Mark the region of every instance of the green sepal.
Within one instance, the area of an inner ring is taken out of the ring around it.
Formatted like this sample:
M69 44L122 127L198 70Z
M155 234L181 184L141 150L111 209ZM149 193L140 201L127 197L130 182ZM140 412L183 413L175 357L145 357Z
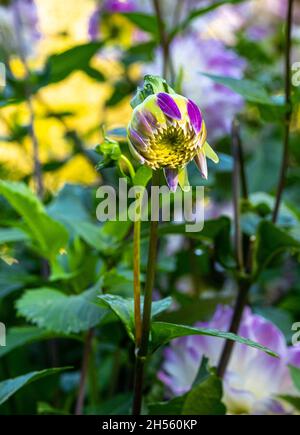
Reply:
M173 94L176 92L168 84L164 79L159 76L145 75L144 78L144 82L143 87L138 87L135 95L132 99L130 104L133 109L140 104L150 95L156 94L162 92Z

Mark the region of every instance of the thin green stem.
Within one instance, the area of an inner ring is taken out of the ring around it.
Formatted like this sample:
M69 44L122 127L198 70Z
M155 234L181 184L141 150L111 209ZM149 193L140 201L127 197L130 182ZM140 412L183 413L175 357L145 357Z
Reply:
M135 176L135 171L133 166L128 158L123 154L121 154L120 159L126 166L128 170L130 176L132 180L132 182Z
M163 65L162 74L165 79L168 79L168 74L170 74L170 80L173 84L175 77L175 73L170 51L170 39L167 32L166 27L161 8L161 4L160 0L153 0L153 6L157 19L160 42L163 58Z
M288 167L289 154L289 150L290 128L292 112L291 89L291 57L292 35L293 0L289 0L286 21L286 30L285 53L285 105L286 109L283 142L283 153L279 178L275 202L272 219L274 224L277 220L278 216L283 193L285 185L286 175Z
M135 330L136 348L140 348L139 347L141 343L142 330L141 311L140 276L140 244L141 226L141 222L139 218L134 222L133 248L133 252L134 262L133 266L134 272L134 306L135 326Z
M148 260L146 280L144 296L143 318L142 325L142 334L140 347L136 351L136 362L135 371L134 388L133 415L138 415L141 413L142 399L143 384L145 364L147 359L149 339L151 324L152 293L154 284L156 267L157 248L158 238L158 221L152 219L150 229L150 235L148 256ZM159 171L153 171L152 182L152 186L159 186Z

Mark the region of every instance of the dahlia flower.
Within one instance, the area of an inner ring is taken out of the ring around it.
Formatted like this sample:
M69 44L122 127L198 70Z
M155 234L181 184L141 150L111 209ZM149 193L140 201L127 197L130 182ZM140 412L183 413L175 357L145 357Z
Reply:
M218 157L206 142L206 127L199 108L193 101L175 93L171 94L162 92L148 96L142 103L135 107L128 128L128 136L130 149L134 157L141 163L153 169L163 168L168 186L172 191L176 191L178 183L187 163L194 159L203 177L207 179L207 171L206 156L218 163Z
M287 347L283 334L274 324L260 316L255 314L247 307L244 312L239 331L239 335L257 342L270 348L278 354L280 358L273 358L257 350L241 344L236 344L223 382L223 400L229 414L250 414L254 415L271 414L287 414L295 412L291 406L280 400L279 395L297 395L290 376L288 365L300 367L300 346L294 347ZM174 396L182 394L190 389L197 374L203 356L208 357L210 366L216 366L225 341L214 338L201 336L190 336L174 340L165 351L162 369L158 375L160 380L166 385L168 394ZM225 306L219 306L211 320L197 325L222 330L228 329L232 315L232 309Z

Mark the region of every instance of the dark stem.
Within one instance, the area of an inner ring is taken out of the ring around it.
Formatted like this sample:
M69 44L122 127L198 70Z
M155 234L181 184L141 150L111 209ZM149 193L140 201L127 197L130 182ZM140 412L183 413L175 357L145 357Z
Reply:
M173 83L174 79L174 69L170 55L170 44L168 35L166 29L161 9L161 5L159 0L153 0L153 4L157 19L161 46L163 55L163 71L162 71L164 79L168 79L168 73L170 73L170 78Z
M234 230L235 250L236 258L238 266L239 271L242 272L244 268L243 245L241 229L240 224L240 167L241 169L240 160L240 155L239 146L240 142L239 137L239 128L238 124L235 119L232 124L232 152L234 164L232 182L233 194L234 216Z
M142 325L142 334L140 347L136 351L136 363L135 367L134 390L133 408L132 413L134 415L140 415L141 411L144 372L148 351L149 336L151 327L152 290L154 285L156 265L158 234L158 221L154 220L151 220L147 271L144 297L144 301ZM153 171L152 182L152 186L159 186L159 171Z
M247 298L249 287L249 283L245 281L240 281L239 283L238 294L234 308L233 316L230 325L229 332L236 334L238 332L244 309L247 302ZM226 340L223 348L217 368L217 375L222 379L224 375L230 360L231 355L234 347L234 342L230 340Z
M240 137L239 125L235 119L232 125L232 153L234 161L233 176L233 186L234 218L235 240L235 252L239 276L245 272L249 273L251 272L252 256L252 240L247 238L246 261L246 266L244 262L243 241L240 224L240 208L239 204L240 198L240 179L241 177L243 188L243 196L246 200L248 196L248 190L244 164L242 145ZM251 283L251 282L243 277L238 277L238 293L233 312L229 332L234 333L238 333L240 323L242 318L243 312L247 302L248 293ZM221 354L217 368L217 373L219 377L223 377L229 363L234 346L234 341L226 340Z
M236 134L236 138L238 150L239 164L240 173L241 179L241 190L242 196L244 200L248 200L249 196L247 180L246 173L245 164L244 153L241 138L239 125L237 123Z
M286 30L285 53L285 105L286 109L283 142L283 154L282 159L279 179L276 196L274 209L272 219L274 224L277 220L283 192L285 185L286 173L288 168L289 152L289 147L290 127L292 112L291 89L291 56L292 34L293 0L289 0L286 21Z
M90 356L92 345L92 341L94 332L91 328L87 333L84 345L82 363L79 388L75 410L75 415L82 415L84 402L86 381L88 370Z

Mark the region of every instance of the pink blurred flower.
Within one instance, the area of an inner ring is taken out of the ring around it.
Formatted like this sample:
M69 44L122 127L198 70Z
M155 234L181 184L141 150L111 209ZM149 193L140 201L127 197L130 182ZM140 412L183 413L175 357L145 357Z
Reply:
M300 347L288 347L283 335L277 327L269 321L258 315L253 314L250 309L246 307L238 334L268 347L279 354L280 358L274 358L260 351L241 344L236 344L223 382L223 400L227 408L228 413L235 414L278 414L293 413L291 407L280 401L277 396L283 394L296 395L288 369L289 364L300 367ZM222 339L202 336L190 336L174 340L169 347L165 349L163 365L158 377L166 386L169 395L174 396L182 394L189 390L195 378L203 356L207 357L211 366L216 366L224 343ZM219 306L210 321L195 325L218 329L224 331L228 329L233 310L226 306Z
M181 70L183 74L182 90L183 94L192 99L201 107L207 123L208 141L214 141L220 137L230 132L232 120L236 113L242 110L244 104L242 98L237 94L231 91L226 87L216 84L210 79L200 73L207 73L228 76L236 78L242 78L246 63L220 41L212 39L208 40L199 39L196 34L192 33L185 36L179 37L174 41L171 47L174 64L174 69L178 74ZM161 74L162 68L162 54L159 49L153 63L144 66L143 73L148 74Z
M33 0L15 0L7 6L0 6L0 47L5 55L18 55L29 56L33 51L35 45L41 36L38 26L38 17L36 5Z
M108 12L109 13L121 13L132 12L136 10L136 2L133 0L105 0L101 7L97 7L90 17L88 25L88 33L91 39L94 40L98 38L100 30L100 25L101 17L102 13Z

